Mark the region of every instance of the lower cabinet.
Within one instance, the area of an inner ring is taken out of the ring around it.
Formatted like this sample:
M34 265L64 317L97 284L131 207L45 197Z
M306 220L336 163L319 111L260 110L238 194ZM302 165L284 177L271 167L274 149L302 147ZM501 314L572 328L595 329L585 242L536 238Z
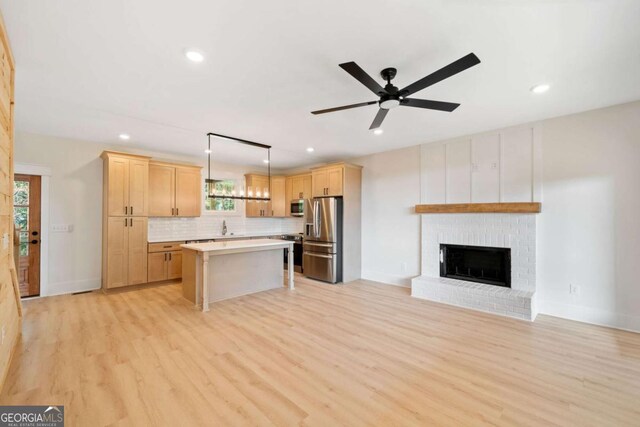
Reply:
M103 278L105 288L109 289L140 284L147 282L147 217L108 217L106 225L106 255Z
M148 269L147 274L148 282L155 282L182 278L182 252L179 246L182 242L175 242L173 243L157 243L149 244L148 262L147 261Z

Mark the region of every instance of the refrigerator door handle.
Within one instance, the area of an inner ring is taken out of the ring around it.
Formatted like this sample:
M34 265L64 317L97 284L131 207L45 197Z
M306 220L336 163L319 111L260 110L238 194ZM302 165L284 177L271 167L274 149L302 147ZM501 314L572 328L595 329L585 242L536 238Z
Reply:
M305 250L304 255L305 255L313 257L317 257L321 258L330 259L334 258L335 255L326 255L309 252L306 252Z
M331 248L335 245L332 243L323 243L307 242L302 243L306 246L311 246L320 247Z
M320 214L319 201L314 199L316 220L315 219L316 225L314 226L315 236L317 238L319 238L321 234L320 230L321 224L321 216Z

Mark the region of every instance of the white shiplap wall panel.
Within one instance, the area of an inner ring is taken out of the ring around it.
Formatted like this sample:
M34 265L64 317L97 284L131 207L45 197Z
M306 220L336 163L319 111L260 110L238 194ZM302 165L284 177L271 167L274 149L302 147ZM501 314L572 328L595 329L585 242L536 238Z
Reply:
M446 203L470 203L471 199L471 143L468 139L453 142L446 144Z
M529 202L533 201L533 133L531 128L522 128L501 132L501 139L502 160L501 164L502 202Z
M423 173L421 175L421 202L425 204L441 204L446 203L446 146L441 144L426 144L421 147L421 161Z
M471 145L472 166L471 185L471 203L495 203L500 201L500 134L488 134L472 138Z

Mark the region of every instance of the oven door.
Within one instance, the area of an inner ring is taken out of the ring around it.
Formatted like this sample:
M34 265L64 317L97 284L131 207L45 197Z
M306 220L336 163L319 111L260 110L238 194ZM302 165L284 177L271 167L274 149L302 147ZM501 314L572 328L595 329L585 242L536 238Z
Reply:
M296 242L294 245L294 271L301 273L303 272L303 247L301 242ZM288 269L288 249L284 249L284 269Z

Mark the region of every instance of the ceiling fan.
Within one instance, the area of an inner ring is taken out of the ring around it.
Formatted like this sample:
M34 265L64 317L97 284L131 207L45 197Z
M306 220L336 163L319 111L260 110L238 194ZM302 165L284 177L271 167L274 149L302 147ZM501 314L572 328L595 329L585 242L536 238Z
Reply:
M378 101L365 102L321 110L311 111L314 115L327 113L371 105L378 103L379 109L369 129L375 129L380 127L389 110L398 106L405 106L451 112L461 104L438 101L408 98L412 94L450 77L480 63L479 59L474 53L470 53L433 73L401 89L391 84L391 80L396 76L397 70L393 68L384 68L380 74L387 83L384 88L379 84L360 67L354 62L349 62L338 65L379 97Z

